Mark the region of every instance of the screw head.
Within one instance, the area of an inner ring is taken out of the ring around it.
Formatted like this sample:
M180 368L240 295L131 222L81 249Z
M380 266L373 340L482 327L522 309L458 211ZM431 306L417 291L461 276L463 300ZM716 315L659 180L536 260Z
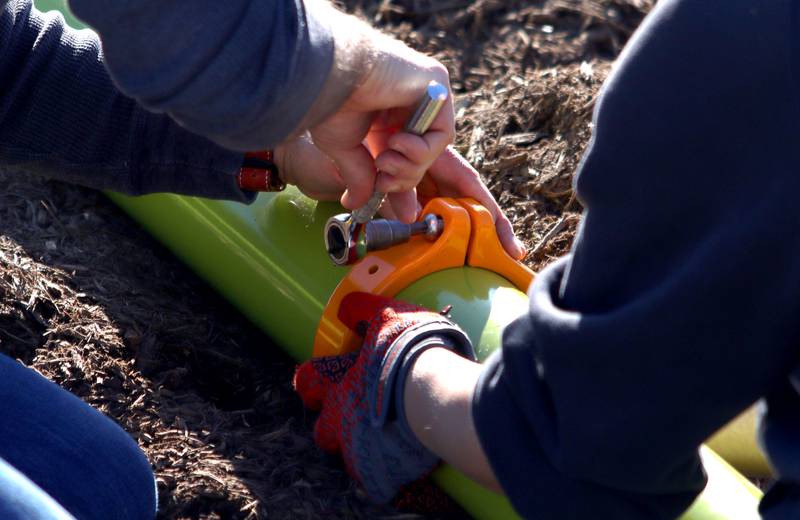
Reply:
M431 241L435 241L441 233L443 229L443 224L441 220L436 215L432 214L427 214L423 217L423 221L426 225L426 229L424 235L426 239Z

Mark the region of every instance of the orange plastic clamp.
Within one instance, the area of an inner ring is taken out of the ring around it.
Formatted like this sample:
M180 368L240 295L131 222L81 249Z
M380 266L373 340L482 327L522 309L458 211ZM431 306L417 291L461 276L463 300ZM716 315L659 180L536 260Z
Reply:
M444 219L444 232L433 244L420 237L413 237L410 242L381 251L371 253L355 265L335 289L324 310L314 341L313 357L338 355L357 349L361 340L338 319L338 311L342 298L351 292L360 291L392 297L412 283L437 271L466 265L489 270L506 278L520 290L526 292L534 276L532 271L508 255L499 241L491 215L488 210L473 199L434 198L426 205L421 214L433 213Z
M471 223L471 232L466 261L466 265L473 267L482 268L496 273L510 281L516 287L523 292L527 291L534 277L534 272L527 267L510 256L503 247L497 235L495 226L490 212L482 205L470 198L464 198L457 201L469 212Z
M354 265L332 294L323 312L314 341L313 357L337 355L357 349L361 340L338 319L337 313L342 299L351 292L361 291L390 297L394 296L410 284L431 273L450 268L464 266L470 235L470 219L468 211L452 198L437 198L431 200L423 209L422 214L434 213L444 220L443 234L432 243L419 236L413 237L409 242L381 251L371 253Z

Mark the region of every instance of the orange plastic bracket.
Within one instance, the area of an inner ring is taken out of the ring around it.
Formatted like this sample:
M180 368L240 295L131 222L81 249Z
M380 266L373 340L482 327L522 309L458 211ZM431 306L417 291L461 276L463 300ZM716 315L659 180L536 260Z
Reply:
M434 198L426 205L421 214L435 213L444 220L444 232L433 244L420 237L413 237L409 242L381 251L371 253L354 265L332 294L323 312L314 341L313 357L337 355L357 349L361 340L338 319L338 310L344 296L352 292L360 291L392 297L412 283L428 275L445 269L467 265L492 271L506 278L520 290L526 292L534 276L532 271L508 255L503 248L497 236L491 215L487 209L472 199Z
M466 265L485 269L496 273L502 276L523 292L527 291L534 277L534 272L521 263L512 258L505 250L499 240L492 217L488 210L476 201L468 197L457 201L469 212L471 223L471 232L466 261Z
M323 312L314 341L313 357L337 355L357 349L360 344L359 338L338 319L338 310L343 297L352 292L361 291L391 297L415 281L431 273L465 264L471 228L468 210L451 198L434 198L426 205L421 214L433 213L444 219L443 233L433 244L422 237L413 237L409 242L381 251L371 253L354 265L332 294Z

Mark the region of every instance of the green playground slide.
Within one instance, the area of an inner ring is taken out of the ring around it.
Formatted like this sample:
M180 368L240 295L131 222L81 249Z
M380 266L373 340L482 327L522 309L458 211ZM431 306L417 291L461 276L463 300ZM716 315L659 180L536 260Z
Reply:
M110 197L214 287L297 360L310 358L316 329L327 301L348 269L332 265L324 248L322 230L327 218L343 210L337 204L313 202L290 187L281 194L263 194L251 205L161 194L133 198L111 193ZM451 315L470 335L482 359L499 346L502 327L527 309L527 297L507 280L492 272L472 267L458 267L430 274L407 286L397 297L438 309L447 304L453 305ZM707 447L701 452L710 479L707 488L682 518L688 520L737 519L759 518L756 509L761 492ZM479 486L448 466L433 475L438 484L476 518L488 520L518 518L506 499ZM79 27L81 23L69 15L62 0L35 0L41 10L57 9L65 13L69 22Z

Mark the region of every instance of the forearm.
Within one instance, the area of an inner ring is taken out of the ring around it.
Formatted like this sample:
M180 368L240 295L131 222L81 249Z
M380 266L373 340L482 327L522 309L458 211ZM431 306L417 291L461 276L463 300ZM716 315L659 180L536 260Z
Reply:
M417 438L431 451L472 479L495 491L503 493L482 449L475 429L471 410L473 392L482 367L449 350L442 348L432 348L421 354L412 368L405 385L405 411L408 422Z
M308 9L330 21L333 50L333 60L325 80L316 98L308 101L310 106L300 122L294 129L295 133L304 131L323 121L343 104L367 74L375 59L374 39L381 36L378 32L356 18L341 12L325 0L309 0L305 2Z

